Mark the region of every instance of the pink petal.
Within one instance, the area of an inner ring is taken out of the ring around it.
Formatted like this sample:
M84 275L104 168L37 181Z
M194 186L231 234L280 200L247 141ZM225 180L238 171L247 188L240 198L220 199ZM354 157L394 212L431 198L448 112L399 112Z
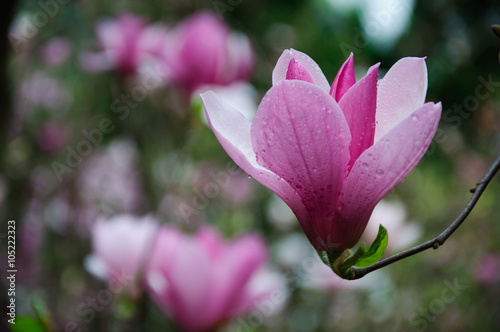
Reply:
M169 278L172 268L178 257L184 243L184 235L174 228L167 226L163 226L157 233L147 271L147 278L149 291L155 300L166 311L173 315L179 315L175 296L172 292L169 283ZM158 277L162 280L161 285L154 284L154 280L158 281Z
M227 44L229 32L226 26L220 20L217 16L208 12L202 12L202 13L194 15L187 19L178 29L179 37L178 41L182 44L177 55L176 63L171 64L178 73L179 77L189 90L200 84L211 84L215 82L221 70L227 62Z
M216 259L220 255L222 250L224 249L222 244L222 240L216 230L210 227L206 226L199 230L196 234L196 238L203 247L210 257L212 259Z
M437 128L441 113L441 104L427 103L418 109L392 129L371 147L364 151L353 166L345 184L343 197L340 202L339 217L332 230L332 237L347 248L354 246L359 239L364 229L372 211L377 203L403 178L417 165L427 149Z
M375 135L375 141L377 141L399 123L409 116L415 110L424 104L427 88L427 70L425 62L425 58L418 58L408 57L400 60L392 66L383 79L379 81L377 100L377 110L376 117L377 123Z
M317 63L304 53L292 49L288 50L285 50L278 60L273 72L272 76L273 80L273 85L276 85L279 81L287 79L287 75L290 62L291 59L295 59L298 63L308 71L314 83L320 87L325 91L328 92L330 88L327 80Z
M291 185L301 197L310 215L317 234L327 234L331 223L327 221L333 216L346 173L349 156L350 133L347 123L337 102L318 86L302 81L282 80L269 90L262 101L252 126L252 145L258 157L258 163L277 174ZM320 243L315 234L309 234L313 239L312 243L316 246L322 246L327 243ZM299 219L303 228L305 223Z
M313 80L311 76L305 67L301 66L296 60L292 58L289 63L288 70L287 69L286 79L289 80L300 80L315 84L314 83Z
M338 102L340 101L343 96L356 82L354 67L353 58L353 53L351 53L348 59L344 63L338 72L331 87L330 91L330 95Z
M172 227L167 226L163 226L157 233L152 251L152 254L149 260L148 271L153 271L162 269L165 264L169 264L174 261L177 256L179 249L182 244L183 234L176 229Z
M215 322L227 316L232 312L235 305L240 299L246 295L246 285L254 274L256 270L264 264L267 258L266 248L261 238L253 235L246 235L235 240L226 246L224 255L217 263L216 269L212 271L213 275L212 285L210 298L211 298L210 306L205 309L207 317L211 320Z
M213 300L209 295L212 282L213 265L211 266L209 257L203 248L191 238L185 238L182 247L179 251L175 261L171 266L164 266L170 270L167 279L173 313L183 327L193 330L199 330L210 327L213 323L207 313L207 308Z
M350 129L352 139L350 147L350 159L348 168L351 169L359 155L369 147L373 145L375 129L375 118L376 108L378 71L379 63L369 69L367 75L349 89L340 102L339 105L343 112Z
M245 118L241 113L223 101L212 91L208 91L200 95L205 107L206 113L210 126L224 149L235 163L256 180L271 190L281 198L291 208L298 219L304 222L303 227L307 234L312 234L313 230L307 222L308 214L300 198L292 187L280 177L257 163L257 158L252 146L250 133L252 123Z

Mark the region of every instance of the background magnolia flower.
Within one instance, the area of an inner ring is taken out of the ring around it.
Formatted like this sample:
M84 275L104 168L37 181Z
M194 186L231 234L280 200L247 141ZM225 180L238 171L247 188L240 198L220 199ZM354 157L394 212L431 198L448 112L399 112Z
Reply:
M157 61L160 57L165 40L166 28L159 25L147 25L143 18L125 13L114 19L108 19L100 21L95 27L96 37L102 53L92 53L86 52L82 54L80 61L83 67L90 71L99 71L109 69L116 69L125 74L133 74L143 65L147 62L152 60Z
M388 242L386 251L389 253L405 249L414 244L419 239L423 232L419 224L407 221L407 215L405 207L401 202L393 201L381 200L374 209L373 212L362 237L366 242L368 246L374 241L378 233L380 223L387 229L388 235Z
M202 12L190 16L178 25L168 36L164 49L164 57L167 67L171 70L172 80L190 92L204 85L226 85L247 78L253 66L253 53L248 38L241 34L230 32L229 28L214 14L207 12Z
M201 229L193 236L185 235L172 227L162 227L157 236L148 270L148 282L150 293L154 301L181 326L184 331L208 331L215 328L229 319L247 313L273 290L279 289L279 279L264 274L266 282L258 283L255 279L259 274L266 260L267 254L263 241L255 235L244 235L236 239L228 241L221 239L214 229L208 228Z
M87 258L86 262L86 266L89 271L99 278L108 282L113 290L119 287L130 289L133 292L137 291L136 287L140 283L136 279L140 270L147 266L147 261L158 225L157 221L150 216L145 216L141 218L126 214L120 214L112 217L108 219L100 218L94 224L91 231L92 255Z
M305 54L294 50L286 50L280 58L273 72L273 86L263 98L253 123L210 91L201 95L211 127L226 152L243 170L276 193L291 207L310 241L316 249L341 251L354 246L362 235L374 207L392 188L416 166L428 147L436 130L441 113L441 104L424 103L427 87L427 72L424 58L404 58L397 62L379 83L377 79L378 64L370 68L366 76L356 83L352 54L340 69L331 87L317 64Z

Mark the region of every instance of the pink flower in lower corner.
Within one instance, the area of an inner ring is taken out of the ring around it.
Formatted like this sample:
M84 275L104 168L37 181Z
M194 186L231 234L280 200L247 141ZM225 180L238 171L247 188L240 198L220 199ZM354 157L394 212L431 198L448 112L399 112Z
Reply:
M200 230L193 236L185 235L173 228L166 226L158 232L148 271L148 284L152 298L163 310L179 324L183 331L210 331L232 318L247 313L277 287L276 278L259 282L267 254L266 248L261 238L254 235L245 235L233 240L223 240L213 229L205 228Z
M227 104L211 91L205 92L202 97L211 127L219 141L228 154L242 169L285 201L294 212L309 240L317 250L331 250L340 251L354 246L360 238L375 206L391 189L415 167L426 151L437 128L441 113L441 103L425 103L427 87L427 70L424 58L402 58L390 69L382 80L378 80L378 64L370 68L365 76L356 82L352 54L340 69L331 87L317 64L305 54L294 50L286 50L280 58L273 72L273 86L263 98L253 122L248 121L240 112Z

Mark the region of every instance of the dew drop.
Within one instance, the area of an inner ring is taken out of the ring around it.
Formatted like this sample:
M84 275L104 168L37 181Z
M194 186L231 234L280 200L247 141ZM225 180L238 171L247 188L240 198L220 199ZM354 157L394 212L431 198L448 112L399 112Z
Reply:
M412 115L411 116L412 120L415 121L419 120L419 119L418 115L414 114Z
M300 185L296 185L297 190L298 189L301 189L303 187Z
M366 168L370 167L369 166L369 164L365 162L361 164L363 165L362 166Z
M375 173L376 173L376 175L382 176L385 172L381 169L377 169Z

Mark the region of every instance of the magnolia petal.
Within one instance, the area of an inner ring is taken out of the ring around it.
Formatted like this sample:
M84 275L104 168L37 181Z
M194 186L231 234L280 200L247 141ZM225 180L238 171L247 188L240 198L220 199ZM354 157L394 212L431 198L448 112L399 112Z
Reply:
M377 124L375 134L375 141L377 141L399 123L409 116L411 113L424 104L427 88L427 70L424 58L407 57L400 60L393 65L384 77L379 82L377 100L377 109L376 118Z
M346 174L349 155L350 132L347 123L337 103L318 86L302 81L282 80L270 89L262 101L253 123L251 135L253 147L259 164L275 173L288 182L297 192L302 199L311 217L311 221L320 238L325 239L321 234L327 234L331 223L326 220L333 217ZM317 238L312 242L315 247L326 245ZM299 220L303 226L305 221Z
M344 243L345 249L354 246L360 237L376 204L403 178L416 166L426 151L437 129L441 113L441 104L427 103L418 109L392 129L371 147L364 151L355 163L346 181L343 195L340 202L337 222L333 225L331 237L335 239L349 239Z
M308 71L314 83L324 90L324 91L328 92L330 88L327 80L317 63L304 53L292 49L288 50L285 50L278 60L276 65L273 71L272 77L273 85L276 85L279 81L287 79L287 75L290 62L291 59L295 59L298 63Z
M289 63L288 70L287 69L286 79L289 80L294 80L292 79L305 81L314 84L314 82L310 74L305 67L299 64L296 60L292 58Z
M334 80L330 90L330 94L338 103L343 96L356 82L354 67L353 58L353 53L351 53L348 59L344 63L338 72Z
M348 124L351 133L351 137L349 169L351 169L356 160L362 152L373 145L375 130L375 120L377 93L377 85L378 71L379 63L369 69L367 75L350 88L339 103L339 105L343 112Z
M205 108L208 121L214 133L224 149L235 163L256 180L279 196L292 210L298 219L303 224L302 226L307 234L312 234L314 231L308 222L309 216L306 209L299 196L291 186L280 177L271 171L263 167L257 163L257 157L252 147L251 136L251 129L252 123L245 118L241 113L223 101L213 91L207 91L201 95Z
M208 256L203 247L190 238L184 238L182 249L178 251L178 255L172 265L166 267L169 269L167 290L170 294L172 301L171 303L174 314L184 327L196 330L209 327L211 323L211 317L207 315L207 309L213 299L209 296L210 292L213 270ZM193 321L193 317L198 318Z
M235 304L239 302L241 297L245 296L245 288L250 279L259 268L265 263L267 256L265 245L260 237L253 235L246 235L236 240L225 249L223 257L219 257L218 268L212 272L213 279L211 287L210 304L205 310L209 321L214 321L218 318L223 317L225 313L231 312Z

